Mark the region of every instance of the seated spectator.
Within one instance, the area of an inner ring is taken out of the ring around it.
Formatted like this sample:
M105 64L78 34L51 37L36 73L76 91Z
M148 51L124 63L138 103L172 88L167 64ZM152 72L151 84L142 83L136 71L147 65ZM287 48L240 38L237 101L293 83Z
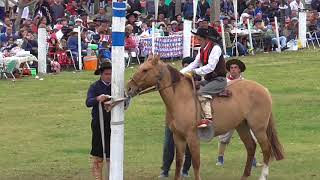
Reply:
M171 23L170 24L173 32L178 32L179 30L178 26L178 22L176 21L171 21Z
M36 41L32 33L30 32L28 32L24 38L23 36L23 44L22 42L21 48L25 50L26 51L30 51L30 53L37 57L38 53L38 44L37 39Z
M6 27L6 32L1 34L0 35L0 44L2 44L7 43L10 38L13 38L14 40L17 39L17 36L13 34L13 28L11 27Z
M297 39L298 35L299 25L298 18L294 17L295 18L292 18L290 22L286 24L285 29L284 27L284 32L286 39L287 37L287 41L288 41L292 40Z
M107 20L109 19L107 15L106 10L103 8L99 8L98 14L94 15L94 19Z
M13 37L8 37L8 41L7 39L6 43L4 43L1 49L2 52L7 56L11 56L10 53L10 52L13 48L17 47L17 44L13 41L15 41Z
M262 5L261 1L256 1L256 8L255 6L254 16L255 16L259 13L260 13L262 17L263 12L262 9Z
M125 50L129 51L132 52L130 51L135 51L137 47L137 45L135 41L132 36L133 28L130 24L128 24L125 29L125 44L124 46Z
M266 31L266 36L270 36L271 38L273 49L274 51L275 49L278 45L277 39L276 36L276 30L275 23L273 20L271 23L272 27ZM285 51L283 50L287 49L286 43L287 43L286 37L283 35L281 29L279 29L279 40L281 51Z
M248 2L250 3L246 3L248 4L247 7L243 12L244 13L246 13L253 17L255 15L255 11L254 6L252 3L251 4L249 0Z
M233 8L233 2L230 0L222 0L220 5L220 9L221 13L226 14L224 15L232 16L234 11Z
M136 25L136 23L138 15L134 13L129 13L126 17L128 21L127 22L126 24L130 24L133 28L133 33L136 34L140 35L142 33L141 28Z

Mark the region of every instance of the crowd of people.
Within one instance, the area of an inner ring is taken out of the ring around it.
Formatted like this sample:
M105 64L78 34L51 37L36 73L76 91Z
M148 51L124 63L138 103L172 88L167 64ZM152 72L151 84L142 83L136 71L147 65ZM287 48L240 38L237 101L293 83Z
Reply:
M112 1L101 1L99 9L94 10L92 1L78 0L40 0L35 4L24 8L20 22L16 22L18 14L16 6L4 8L0 8L1 13L0 26L1 31L0 38L0 46L2 54L6 57L15 55L17 51L22 50L28 51L37 57L38 48L37 39L38 28L46 28L48 35L48 57L63 64L73 63L77 64L78 49L77 34L76 28L81 28L81 48L84 50L82 56L87 55L87 50L91 43L98 45L97 54L99 54L99 59L111 59L110 48L112 44L111 30L112 6ZM237 43L235 43L235 26L242 30L250 28L257 34L253 36L253 48L257 51L269 52L277 48L275 21L274 17L278 17L278 23L285 22L285 24L279 24L280 28L280 45L282 50L288 49L287 42L297 39L298 33L298 14L300 10L308 9L307 16L307 31L314 32L320 37L320 20L319 16L320 4L318 0L307 1L303 4L300 0L289 0L285 1L285 5L281 5L280 0L261 0L257 1L249 0L238 0L238 13L234 12L233 4L231 0L221 0L221 5L220 9L221 13L220 19L222 19L225 32L227 53L230 57L236 54L235 47L240 55L245 55L254 49L250 47L247 35L238 36ZM172 0L169 4L165 4L164 0L159 1L158 14L155 18L154 4L153 0L128 0L127 5L125 46L125 50L130 51L141 48L137 39L150 37L153 32L151 24L155 21L156 25L154 31L157 36L169 36L177 34L182 34L184 20L192 20L193 16L193 0L186 0L182 5L181 12L175 12L176 1ZM196 15L196 28L214 28L222 34L220 21L215 21L210 19L210 14L213 13L208 0L199 0ZM72 52L73 61L66 55L66 49ZM239 18L238 24L235 18L235 13ZM197 40L195 40L193 45L197 46ZM0 7L5 6L1 2ZM250 24L247 23L249 18ZM284 14L281 12L283 8Z

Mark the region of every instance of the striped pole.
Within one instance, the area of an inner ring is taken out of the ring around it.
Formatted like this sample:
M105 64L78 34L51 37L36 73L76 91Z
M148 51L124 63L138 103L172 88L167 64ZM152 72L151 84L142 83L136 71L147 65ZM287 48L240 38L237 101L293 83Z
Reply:
M125 17L126 13L126 2L116 2L113 0L113 6L112 29L112 85L111 94L114 99L123 98L124 94L124 71L125 69L124 52L125 25L126 19ZM124 103L122 102L113 108L111 112L111 141L110 148L111 146L110 155L110 171L109 180L123 180L123 172L124 150Z

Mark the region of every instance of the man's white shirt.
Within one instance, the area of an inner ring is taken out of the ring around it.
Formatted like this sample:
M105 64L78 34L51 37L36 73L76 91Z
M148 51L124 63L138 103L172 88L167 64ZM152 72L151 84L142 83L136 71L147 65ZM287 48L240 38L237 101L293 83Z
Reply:
M199 67L202 63L200 57L200 53L198 53L194 61L191 63L186 67L179 71L182 73L184 73L194 70L195 73L202 76L207 74L213 72L217 65L219 61L219 59L222 53L222 51L219 45L214 45L214 47L212 49L208 58L208 64L201 67ZM207 47L208 49L208 44L204 49L205 51Z

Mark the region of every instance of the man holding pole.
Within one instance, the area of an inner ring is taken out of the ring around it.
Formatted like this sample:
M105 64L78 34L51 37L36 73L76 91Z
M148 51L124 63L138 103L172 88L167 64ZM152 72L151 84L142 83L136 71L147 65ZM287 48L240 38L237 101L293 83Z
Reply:
M102 180L102 175L103 163L104 157L106 161L107 169L109 169L110 159L109 161L110 155L110 141L111 131L110 127L111 113L105 110L101 104L100 111L99 109L99 105L108 100L108 95L111 96L111 80L112 68L111 63L107 62L101 64L100 68L93 73L96 75L100 75L100 79L93 83L90 87L87 94L86 105L88 107L92 107L91 115L92 115L91 127L92 131L92 148L90 153L92 162L92 173L96 180ZM100 124L103 124L104 128L100 128ZM104 121L100 122L100 120L102 117ZM98 112L102 111L103 113ZM104 137L101 135L104 134Z

